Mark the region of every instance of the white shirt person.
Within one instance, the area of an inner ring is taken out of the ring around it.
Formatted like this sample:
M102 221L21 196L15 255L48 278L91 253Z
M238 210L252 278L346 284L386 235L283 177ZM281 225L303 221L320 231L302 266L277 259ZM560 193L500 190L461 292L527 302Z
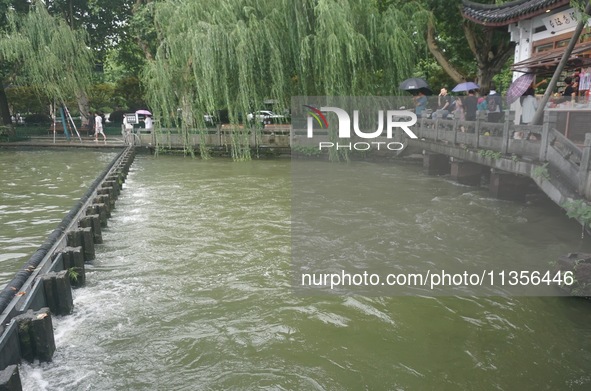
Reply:
M103 127L102 118L97 111L95 114L95 141L98 141L98 134L100 133L103 137L103 141L106 141L106 136L103 130Z
M151 133L153 128L153 121L151 117L152 116L147 115L145 118L144 123L145 121L145 131L149 133Z

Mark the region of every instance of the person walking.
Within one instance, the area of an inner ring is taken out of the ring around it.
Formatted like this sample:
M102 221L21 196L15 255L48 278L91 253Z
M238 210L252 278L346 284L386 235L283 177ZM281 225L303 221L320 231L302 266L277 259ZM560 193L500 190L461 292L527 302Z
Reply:
M413 97L414 102L415 106L415 112L417 116L417 118L421 118L423 113L427 108L427 106L428 100L426 96L423 92L419 90L416 96Z
M144 122L145 124L145 130L147 133L151 133L153 129L153 121L151 116L150 115L146 115Z
M99 112L95 112L95 141L98 141L98 137L99 133L103 136L103 141L106 141L106 136L103 130L103 121L101 116Z

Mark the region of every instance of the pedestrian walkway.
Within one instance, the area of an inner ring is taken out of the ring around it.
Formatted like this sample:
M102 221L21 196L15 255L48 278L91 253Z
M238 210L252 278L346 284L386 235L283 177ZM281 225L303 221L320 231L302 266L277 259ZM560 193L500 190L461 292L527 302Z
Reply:
M74 147L81 148L79 147L94 148L108 148L121 147L125 146L123 139L120 137L108 137L106 141L99 140L95 142L93 137L82 137L82 141L76 138L73 138L69 141L62 136L58 137L54 140L53 136L35 136L28 139L28 140L12 142L1 142L0 146L7 147L16 147L20 146L37 147L47 147L51 146L68 147Z

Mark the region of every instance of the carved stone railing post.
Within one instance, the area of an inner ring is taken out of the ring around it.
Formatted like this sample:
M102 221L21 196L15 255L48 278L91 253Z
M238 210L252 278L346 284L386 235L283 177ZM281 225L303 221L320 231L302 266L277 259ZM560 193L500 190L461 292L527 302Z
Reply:
M585 138L580 165L579 172L579 194L587 198L587 193L589 177L589 170L591 154L591 133L586 133Z
M439 117L437 117L434 122L435 135L435 139L438 140L439 140ZM444 139L445 139L444 135L443 138Z
M510 136L510 117L509 115L505 115L505 121L504 119L502 138L501 151L499 151L503 154L507 154L508 152L508 147Z
M478 149L479 147L479 140L481 129L481 125L482 121L481 116L477 115L475 122L475 131L474 129L475 136L475 148Z
M542 137L540 145L539 160L542 162L546 161L547 152L549 144L550 136L550 130L556 127L557 114L548 111L544 111L544 118L542 128Z
M540 154L538 158L542 162L546 161L546 156L548 152L548 144L550 141L550 113L546 111L544 114L544 122L542 125L542 139L540 145Z

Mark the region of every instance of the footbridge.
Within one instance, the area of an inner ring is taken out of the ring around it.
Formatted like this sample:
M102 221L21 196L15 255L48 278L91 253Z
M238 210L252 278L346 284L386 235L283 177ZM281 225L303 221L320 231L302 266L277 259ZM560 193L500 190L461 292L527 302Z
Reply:
M424 156L423 160L425 172L429 174L449 174L460 183L475 185L480 184L481 176L487 169L490 173L490 192L501 199L519 199L523 197L529 184L533 180L537 185L551 200L562 206L566 201L578 199L591 200L590 165L591 133L586 134L582 143L570 141L563 133L557 124L557 114L549 110L545 114L543 125L515 125L509 119L502 123L490 123L481 118L476 121L445 120L441 119L434 120L421 118L414 130L419 139L409 139L409 147L421 150Z

